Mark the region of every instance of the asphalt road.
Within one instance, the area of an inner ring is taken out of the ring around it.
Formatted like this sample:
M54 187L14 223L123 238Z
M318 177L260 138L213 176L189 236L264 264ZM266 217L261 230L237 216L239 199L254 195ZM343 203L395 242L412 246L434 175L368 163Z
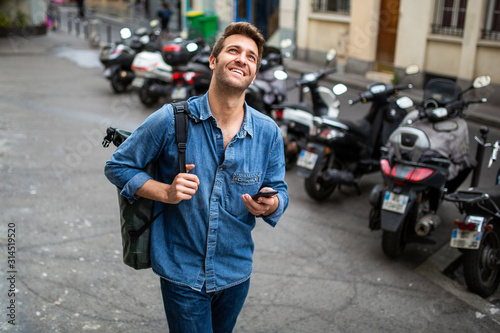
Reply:
M159 288L159 279L150 271L134 271L121 263L121 246L116 191L103 175L103 165L114 149L102 149L101 144L106 126L134 129L154 110L143 107L134 94L114 95L95 60L98 51L87 49L88 43L60 33L52 33L48 36L0 41L0 108L2 115L0 126L0 220L0 307L3 312L0 322L0 330L18 332L150 332L167 331ZM325 203L315 203L303 190L302 181L292 171L286 175L290 190L290 206L275 230L260 221L253 233L256 245L254 270L249 297L238 321L235 332L480 332L499 332L498 307L466 291L459 283L442 276L433 255L443 248L449 233L449 223L443 222L443 233L436 234L436 245L411 245L399 261L386 259L380 248L380 233L368 230L368 192L380 177L375 174L362 179L360 197L352 188L337 192ZM346 114L353 118L364 110L351 108ZM9 243L14 243L15 252L6 250ZM453 215L451 205L442 213Z

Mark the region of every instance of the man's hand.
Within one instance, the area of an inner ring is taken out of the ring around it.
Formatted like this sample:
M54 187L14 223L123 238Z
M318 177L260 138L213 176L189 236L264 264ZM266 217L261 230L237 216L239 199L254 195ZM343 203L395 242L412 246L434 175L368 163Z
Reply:
M256 201L252 199L250 194L243 194L242 199L244 202L245 206L250 213L256 216L267 216L271 214L278 208L279 202L277 195L268 198L264 197L259 197ZM270 187L266 187L261 189L261 191L270 190L274 190Z
M176 204L183 200L190 200L197 190L200 182L196 175L187 173L179 173L170 185L151 179L145 182L143 186L136 191L136 195L145 198L165 203ZM195 168L195 164L186 164L186 171L188 172Z
M196 175L190 174L188 172L195 168L195 164L187 164L186 169L187 173L180 173L175 177L173 182L167 189L167 199L166 203L176 204L183 200L190 200L197 190L200 183L198 178Z

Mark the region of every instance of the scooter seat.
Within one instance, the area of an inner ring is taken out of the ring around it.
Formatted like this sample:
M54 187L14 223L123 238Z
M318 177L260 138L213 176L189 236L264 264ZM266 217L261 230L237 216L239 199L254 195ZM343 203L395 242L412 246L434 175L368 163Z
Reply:
M273 108L278 109L284 108L288 108L302 110L308 112L312 114L313 112L313 107L306 103L297 103L295 104L285 104L273 106Z
M342 120L341 122L347 126L348 126L351 131L355 134L367 139L370 138L371 130L371 126L369 122L365 119L361 119L356 121Z

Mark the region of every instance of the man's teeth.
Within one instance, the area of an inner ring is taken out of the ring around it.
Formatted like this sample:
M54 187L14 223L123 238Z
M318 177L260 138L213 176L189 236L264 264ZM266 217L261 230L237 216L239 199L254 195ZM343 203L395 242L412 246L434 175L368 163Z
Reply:
M241 74L239 75L243 75L243 72L242 71L237 69L233 69L232 71Z

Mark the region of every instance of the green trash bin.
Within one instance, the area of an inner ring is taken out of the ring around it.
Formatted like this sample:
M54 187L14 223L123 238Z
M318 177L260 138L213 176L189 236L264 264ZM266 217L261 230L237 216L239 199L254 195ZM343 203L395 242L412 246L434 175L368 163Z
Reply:
M205 13L198 11L187 12L188 32L188 38L196 38L201 37L206 40L210 44L214 44L218 29L218 16L214 15L205 15Z

